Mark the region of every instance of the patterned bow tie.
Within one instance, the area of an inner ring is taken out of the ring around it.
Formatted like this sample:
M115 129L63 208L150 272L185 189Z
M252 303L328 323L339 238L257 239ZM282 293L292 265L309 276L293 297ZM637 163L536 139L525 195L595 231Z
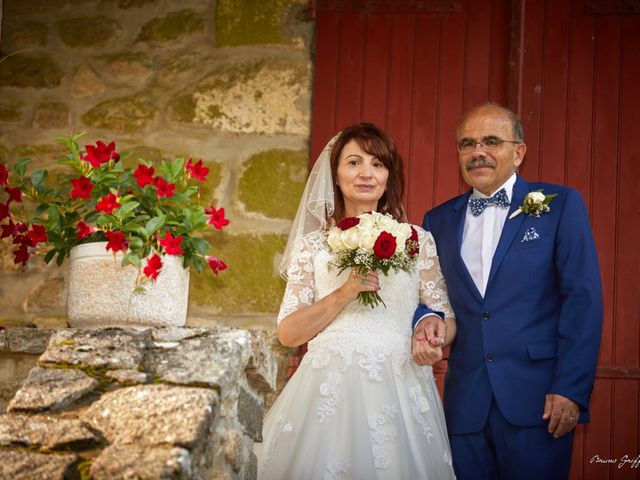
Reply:
M494 204L501 207L508 207L510 204L506 191L503 187L502 189L495 193L493 196L485 198L469 198L469 205L473 216L477 217L483 213L483 212L489 204Z

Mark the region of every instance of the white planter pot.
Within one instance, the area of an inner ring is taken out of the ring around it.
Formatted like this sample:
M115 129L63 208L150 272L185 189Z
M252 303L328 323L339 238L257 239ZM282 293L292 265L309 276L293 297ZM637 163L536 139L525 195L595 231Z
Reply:
M73 248L70 253L70 268L68 288L68 320L71 327L128 326L181 326L185 324L188 304L189 270L182 267L182 257L167 255L162 257L163 267L155 282L146 283L144 292L134 293L135 285L139 272L137 268L131 265L121 267L122 255L119 251L115 258L113 253L105 249L107 242L96 242L79 245Z

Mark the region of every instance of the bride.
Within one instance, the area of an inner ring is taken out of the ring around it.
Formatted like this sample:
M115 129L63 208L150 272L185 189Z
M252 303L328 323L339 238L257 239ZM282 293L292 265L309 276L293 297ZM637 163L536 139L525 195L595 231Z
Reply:
M417 270L412 273L391 270L388 276L373 273L363 276L347 271L339 274L328 266L332 257L324 241L329 228L342 219L373 210L392 215L397 221L406 221L401 202L403 186L402 159L389 135L371 124L362 123L346 128L327 144L311 172L282 261L281 270L288 280L278 319L277 334L282 344L295 347L308 341L308 352L265 418L262 445L258 447L258 478L268 480L301 479L455 479L442 407L430 366L420 366L412 360L411 322L418 303L426 304L435 311L445 312L447 328L446 338L413 340L414 358L431 364L441 357L441 346L451 342L455 333L455 325L431 234L417 227L420 250ZM377 291L385 303L373 309L357 302L357 294L364 291Z

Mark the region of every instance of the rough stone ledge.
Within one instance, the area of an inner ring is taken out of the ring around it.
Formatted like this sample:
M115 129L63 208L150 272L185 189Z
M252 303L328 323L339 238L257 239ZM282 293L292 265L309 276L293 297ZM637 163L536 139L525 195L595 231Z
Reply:
M18 327L14 327L0 333L6 333L6 343L9 351L13 353L18 353L41 354L46 350L50 338L54 333L56 329ZM3 341L0 338L0 347Z
M126 478L207 479L255 479L257 473L253 442L261 440L264 395L274 390L276 365L267 333L224 328L131 329L127 328L59 329L40 335L21 329L2 331L5 348L13 344L20 351L33 353L46 337L48 346L9 404L8 413L0 416L0 478L58 479L88 477L99 479Z

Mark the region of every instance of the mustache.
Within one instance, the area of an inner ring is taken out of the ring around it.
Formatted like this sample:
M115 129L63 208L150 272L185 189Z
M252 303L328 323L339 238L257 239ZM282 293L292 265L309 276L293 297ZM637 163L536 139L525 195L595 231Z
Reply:
M490 160L486 158L475 158L470 160L470 161L466 163L465 168L468 171L477 168L486 167L495 168L495 163Z

